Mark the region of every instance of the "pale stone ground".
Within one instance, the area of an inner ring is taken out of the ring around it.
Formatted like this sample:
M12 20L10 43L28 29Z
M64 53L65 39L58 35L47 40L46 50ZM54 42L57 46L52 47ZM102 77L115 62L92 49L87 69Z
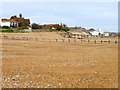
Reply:
M117 70L118 66L118 48L117 44L112 43L110 44L107 43L103 44L98 44L82 42L74 43L76 42L52 42L48 41L44 42L38 41L28 40L9 40L3 39L2 43L3 47L2 71L3 77L2 75L3 87L6 88L26 88L30 87L39 88L87 88L117 88L118 86L118 74ZM50 37L57 37L61 39L62 37L58 35L54 34L50 34ZM26 36L39 37L40 34L36 35L35 34L27 35L23 34ZM45 33L48 34L43 36L45 37L49 37L49 33Z

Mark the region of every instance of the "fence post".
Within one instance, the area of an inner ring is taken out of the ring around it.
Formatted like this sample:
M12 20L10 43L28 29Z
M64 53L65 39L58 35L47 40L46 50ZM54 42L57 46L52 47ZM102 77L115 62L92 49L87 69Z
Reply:
M4 38L5 40L5 36L3 36Z
M82 38L81 41L82 43Z
M64 39L62 39L62 42L64 42Z
M94 43L96 43L96 40L94 40Z
M102 43L103 43L102 39L101 42Z
M107 42L110 43L110 40Z
M70 42L70 39L68 39L68 42Z
M88 39L89 44L90 42L90 40Z
M115 44L117 44L117 41L115 41Z
M56 38L56 43L58 41Z

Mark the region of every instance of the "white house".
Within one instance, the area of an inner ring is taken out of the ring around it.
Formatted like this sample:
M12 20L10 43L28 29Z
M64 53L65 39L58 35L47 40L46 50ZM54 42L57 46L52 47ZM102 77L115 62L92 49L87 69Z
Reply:
M93 36L98 36L99 34L99 32L97 31L92 31L89 33Z
M104 34L104 31L103 31L99 29L97 30L89 32L93 35L91 36L99 36L100 34Z
M1 19L0 17L0 26L4 26L13 27L17 27L18 26L18 22L13 20L7 19Z
M105 38L106 37L110 36L109 33L104 33Z

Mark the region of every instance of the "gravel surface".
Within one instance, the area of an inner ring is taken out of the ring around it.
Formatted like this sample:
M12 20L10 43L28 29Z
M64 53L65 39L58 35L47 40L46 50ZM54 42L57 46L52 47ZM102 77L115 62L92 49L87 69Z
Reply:
M4 39L2 44L3 49L2 70L2 75L3 75L0 79L2 79L2 83L3 88L117 88L118 86L118 82L117 69L118 69L117 65L118 55L117 57L118 51L117 44L105 44L77 43L57 42L38 42L34 41L14 40L6 40Z

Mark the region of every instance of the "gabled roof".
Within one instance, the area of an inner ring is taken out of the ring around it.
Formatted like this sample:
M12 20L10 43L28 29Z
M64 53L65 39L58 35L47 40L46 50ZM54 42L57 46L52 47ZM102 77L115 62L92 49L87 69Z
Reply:
M13 16L9 19L14 20L18 22L24 22L28 24L30 24L30 20L29 19L25 19L21 17Z

